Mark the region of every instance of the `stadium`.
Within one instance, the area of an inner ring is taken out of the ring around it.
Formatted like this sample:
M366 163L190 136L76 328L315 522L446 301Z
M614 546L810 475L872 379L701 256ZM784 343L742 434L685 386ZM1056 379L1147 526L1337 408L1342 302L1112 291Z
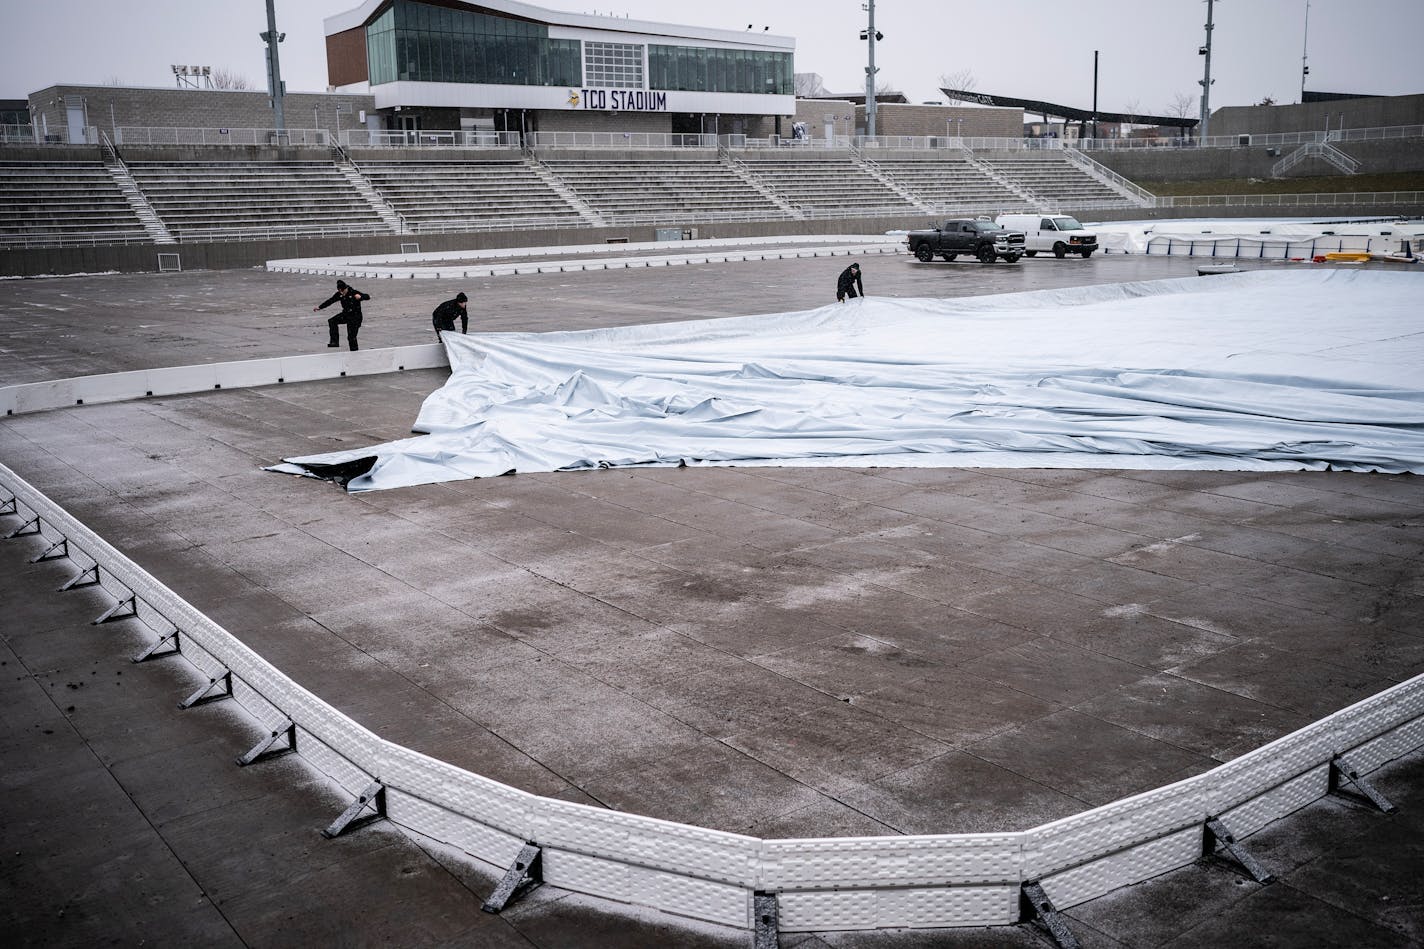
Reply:
M325 21L329 90L313 93L59 85L32 92L0 130L0 526L5 604L6 935L18 946L193 939L257 945L734 946L1409 945L1424 933L1417 883L1424 732L1418 296L1424 94L1218 108L1211 131L999 95L972 105L796 96L793 37L559 12L521 3L370 1ZM991 263L915 259L904 236L933 220L1076 215L1098 232L1102 253ZM326 323L337 279L369 296L361 329ZM462 290L472 332L433 333L426 313ZM837 279L855 260L866 296L836 304Z

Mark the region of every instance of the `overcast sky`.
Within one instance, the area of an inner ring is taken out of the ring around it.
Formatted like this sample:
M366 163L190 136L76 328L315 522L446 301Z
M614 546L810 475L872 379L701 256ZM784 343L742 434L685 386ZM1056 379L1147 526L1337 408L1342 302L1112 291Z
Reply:
M1094 49L1100 51L1099 109L1160 112L1181 96L1199 99L1206 6L1204 0L1011 0L994 4L953 0L877 0L876 25L885 38L876 48L881 81L916 101L939 101L940 76L969 74L980 92L1046 100L1087 108L1092 105ZM18 98L57 83L110 83L144 86L173 86L172 63L211 65L245 76L254 88L266 88L264 50L258 34L266 29L265 0L46 0L5 5L6 51L0 58L0 98ZM796 72L819 73L830 92L863 92L866 45L858 36L867 19L860 0L715 0L547 0L547 8L744 31L747 26L797 38ZM1308 89L1386 95L1424 92L1419 51L1424 32L1424 0L1310 0ZM1253 104L1268 96L1280 104L1299 101L1307 0L1216 0L1211 106ZM322 18L358 6L357 0L277 0L278 29L288 34L281 48L281 69L289 91L321 91L326 85Z

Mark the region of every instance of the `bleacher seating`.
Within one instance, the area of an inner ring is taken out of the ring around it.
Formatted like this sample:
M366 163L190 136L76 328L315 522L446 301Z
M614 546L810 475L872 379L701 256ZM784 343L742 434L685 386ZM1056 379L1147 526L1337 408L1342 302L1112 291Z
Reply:
M302 234L380 233L389 231L377 213L329 161L135 161L128 164L129 171L159 217L180 240L247 233Z
M1023 197L986 175L981 170L962 158L875 158L874 163L879 170L922 201L944 214L1030 209L1030 205Z
M604 159L560 159L549 157L544 160L549 169L609 223L673 216L680 221L704 221L733 220L752 216L770 218L786 216L775 204L749 186L728 167L716 159L673 158L640 160Z
M793 156L762 157L745 161L745 167L768 187L793 206L810 211L841 211L850 216L869 214L923 214L922 210L864 170L848 156L841 158L813 158Z
M1050 153L1012 155L1012 157L991 156L986 159L998 172L1026 188L1034 194L1060 208L1087 207L1125 207L1133 205L1132 201L1067 159Z
M375 155L354 165L341 160L129 160L126 170L162 225L181 242L275 236L309 237L393 233L404 224L412 232L587 226L591 224L684 223L817 217L906 217L1131 206L1133 200L1057 153L981 152L973 161L956 152L801 153L746 148L718 157L691 149L651 158L648 153L545 152L540 163L516 154L458 159ZM113 172L100 161L10 161L0 161L0 246L164 240L160 226L148 231ZM986 161L1001 181L983 172Z
M99 162L0 161L0 246L143 242L151 239L104 165Z
M496 161L360 161L359 169L381 195L413 227L429 226L444 229L581 225L581 215L543 180L528 163L518 158Z

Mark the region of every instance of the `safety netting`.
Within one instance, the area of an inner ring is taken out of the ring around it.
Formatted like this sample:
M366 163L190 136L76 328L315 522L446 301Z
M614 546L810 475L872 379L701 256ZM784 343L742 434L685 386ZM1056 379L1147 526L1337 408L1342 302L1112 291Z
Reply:
M1424 473L1424 275L1340 269L1327 271L1256 272L954 299L868 298L802 312L552 333L443 334L452 372L446 384L427 398L412 428L423 435L354 450L289 458L271 469L332 479L354 492L508 474L636 465L766 465L1184 468L1229 470L1310 469Z

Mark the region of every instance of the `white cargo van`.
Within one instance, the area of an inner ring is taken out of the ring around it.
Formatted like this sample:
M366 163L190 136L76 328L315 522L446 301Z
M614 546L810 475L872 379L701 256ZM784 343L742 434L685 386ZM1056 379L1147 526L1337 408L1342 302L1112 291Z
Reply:
M1025 256L1033 257L1039 252L1052 252L1058 259L1070 254L1076 254L1087 259L1098 247L1097 234L1086 229L1076 219L1068 215L1034 214L1007 214L996 217L996 223L1002 228L1023 232L1025 236Z

